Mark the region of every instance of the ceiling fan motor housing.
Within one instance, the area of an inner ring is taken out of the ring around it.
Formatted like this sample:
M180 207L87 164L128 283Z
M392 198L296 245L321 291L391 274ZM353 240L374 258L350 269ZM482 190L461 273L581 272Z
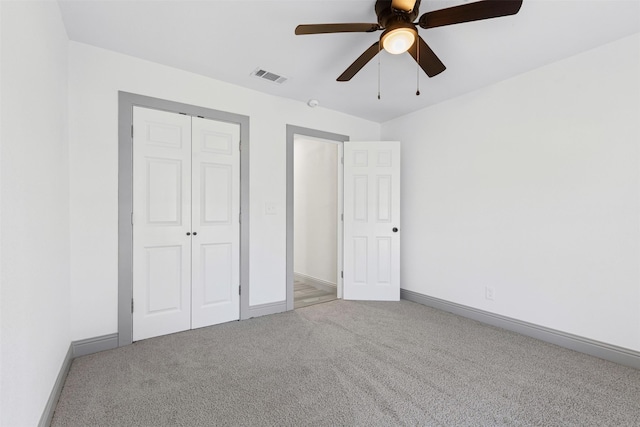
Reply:
M415 4L412 10L408 12L397 10L392 8L392 0L377 0L375 6L375 11L378 18L378 22L381 27L386 29L395 23L397 28L399 23L411 23L418 18L419 12L420 0L416 0Z

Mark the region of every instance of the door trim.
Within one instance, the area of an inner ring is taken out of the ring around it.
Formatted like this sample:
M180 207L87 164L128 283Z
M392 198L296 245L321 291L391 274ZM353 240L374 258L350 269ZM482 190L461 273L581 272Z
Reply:
M293 263L294 239L293 209L294 173L294 139L295 135L305 136L333 141L340 142L349 141L349 136L302 127L287 124L286 129L286 307L287 311L293 310L294 306L293 285L294 281L293 274L294 267Z
M198 116L224 122L237 123L240 127L240 139L241 143L240 162L240 282L241 289L240 302L240 319L244 320L250 318L249 301L250 292L249 267L249 171L249 117L237 114L201 107L125 92L119 90L118 95L118 274L118 347L132 344L133 328L131 305L133 290L133 228L131 222L131 215L133 207L133 148L132 143L133 107L135 106L194 116Z

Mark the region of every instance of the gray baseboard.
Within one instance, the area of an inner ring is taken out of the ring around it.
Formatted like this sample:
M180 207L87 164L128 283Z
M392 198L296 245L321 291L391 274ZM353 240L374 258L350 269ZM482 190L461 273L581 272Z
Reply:
M563 347L593 356L638 369L640 369L640 352L560 331L478 309L447 301L407 290L401 288L401 298L468 318L528 336Z
M71 344L63 361L62 365L51 392L42 415L38 424L39 427L48 427L52 420L56 406L73 359L73 349Z
M107 335L101 336L72 342L73 356L74 358L116 348L118 347L118 333L115 333Z
M337 284L333 283L317 278L303 274L294 272L293 275L295 281L297 280L308 284L318 289L328 292L337 292Z
M280 301L278 302L249 306L249 317L258 317L266 315L279 313L287 311L286 301Z
M83 356L118 347L118 333L98 337L75 341L70 343L68 351L65 357L46 405L38 425L40 427L48 427L52 420L57 403L72 363L73 359L77 357Z

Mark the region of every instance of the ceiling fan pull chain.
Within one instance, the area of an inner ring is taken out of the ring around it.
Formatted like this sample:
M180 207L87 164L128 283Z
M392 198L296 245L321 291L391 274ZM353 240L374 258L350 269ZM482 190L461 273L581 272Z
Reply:
M379 101L381 98L381 89L380 91L381 86L380 82L381 78L380 79L381 65L380 52L381 50L379 46L378 57L378 93L377 97Z
M419 87L420 83L420 46L418 42L418 40L415 41L416 45L416 49L417 51L416 55L417 59L416 63L417 69L417 87L416 96L420 96L420 91Z

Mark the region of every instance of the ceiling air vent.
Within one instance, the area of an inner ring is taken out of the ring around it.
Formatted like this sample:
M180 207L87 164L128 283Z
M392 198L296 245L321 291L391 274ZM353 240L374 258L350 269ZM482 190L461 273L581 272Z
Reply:
M251 73L252 77L253 76L279 84L286 82L289 78L270 72L260 68L258 68Z

